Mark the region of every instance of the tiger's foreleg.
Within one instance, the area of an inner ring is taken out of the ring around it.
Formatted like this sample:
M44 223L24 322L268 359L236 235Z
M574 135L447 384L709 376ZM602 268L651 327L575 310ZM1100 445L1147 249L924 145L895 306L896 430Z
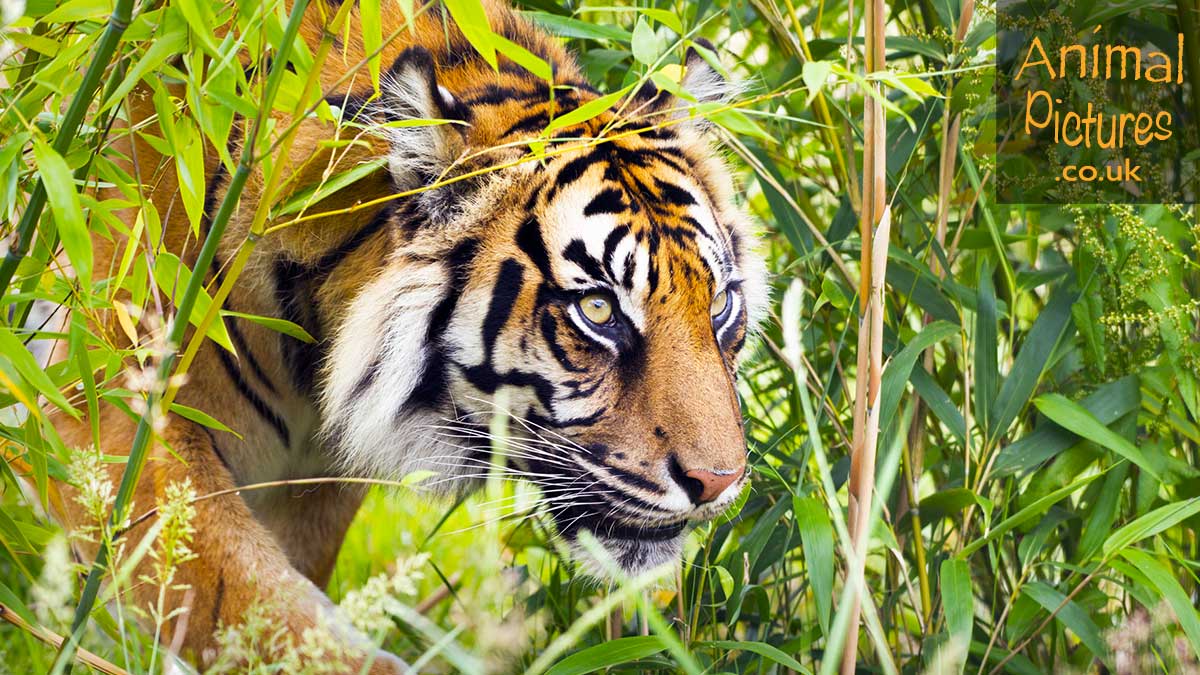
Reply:
M135 493L134 520L162 501L169 485L189 482L197 497L190 523L194 531L187 545L194 557L178 565L168 588L157 582L155 555L144 557L121 594L122 602L134 604L146 615L153 616L161 601L167 617L160 634L163 642L176 646L183 655L205 667L244 649L258 650L264 659L279 659L290 650L292 658L305 658L301 642L323 634L348 651L342 659L347 673L358 673L369 660L371 675L403 672L405 666L393 656L374 650L364 637L340 620L327 596L291 563L271 533L255 518L241 497L234 492L211 498L205 497L237 488L206 430L182 418L172 418L160 435L166 445L153 447ZM106 411L101 427L106 430L103 453L115 455L128 453L135 425L118 411ZM219 639L221 629L241 629L248 616L259 616L266 632L251 646ZM72 530L88 523L74 487L64 487L65 524ZM132 551L151 528L155 519L150 517L124 534L125 551ZM87 422L78 427L62 425L67 443L87 444ZM118 481L125 464L108 464L105 469L114 486ZM87 561L95 555L95 545L83 544L80 552ZM328 667L330 655L325 653L323 666Z

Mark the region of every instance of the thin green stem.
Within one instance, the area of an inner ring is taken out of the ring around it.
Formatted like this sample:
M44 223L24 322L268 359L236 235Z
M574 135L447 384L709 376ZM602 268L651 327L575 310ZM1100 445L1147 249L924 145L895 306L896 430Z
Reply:
M92 102L96 90L100 84L103 73L108 68L122 35L131 21L133 0L118 0L111 15L78 91L72 100L63 118L62 123L52 145L53 149L60 155L66 155ZM47 194L43 180L39 178L17 228L16 241L0 264L0 289L7 289L21 261L28 252L37 224L46 205Z
M167 342L171 349L183 342L194 306L204 283L205 275L199 271L209 268L214 258L219 244L251 172L253 164L253 149L265 118L270 115L274 98L290 58L308 0L297 0L292 9L270 73L252 133L243 149L239 163L195 262L193 273L184 291L168 333ZM139 421L130 454L118 489L110 519L109 531L114 531L122 521L145 464L152 434L152 419L161 395L152 391L147 395L146 410ZM102 578L108 565L108 548L101 546L89 571L74 617L70 636L58 654L52 672L69 673L80 638L96 600ZM168 351L162 359L157 375L160 383L167 383L176 359L175 351Z

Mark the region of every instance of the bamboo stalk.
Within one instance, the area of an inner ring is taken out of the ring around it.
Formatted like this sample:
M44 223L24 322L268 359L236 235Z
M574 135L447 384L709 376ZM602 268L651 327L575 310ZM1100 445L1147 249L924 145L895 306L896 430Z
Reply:
M199 253L194 267L197 272L192 275L178 305L167 336L167 345L181 345L189 325L189 319L204 282L205 275L199 272L210 267L222 237L251 172L254 143L271 109L309 0L297 0L293 6L276 57L273 62L260 109L236 170ZM152 419L160 397L152 391L148 394L146 410L139 422L110 516L109 531L114 530L121 521L144 468L153 431ZM101 581L108 564L108 546L100 546L89 572L73 619L70 637L63 643L55 662L55 667L65 674L69 673L80 638L96 601ZM177 353L170 351L163 356L157 375L159 382L166 383L172 374Z
M886 122L882 105L878 99L879 83L869 82L866 86L876 88L875 92L868 91L864 97L863 197L860 223L861 247L859 302L859 330L850 477L848 530L855 553L846 582L858 585L862 592L853 595L841 660L841 673L849 675L855 672L862 597L866 593L865 562L870 532L870 509L874 486L879 424L878 398L881 386L884 295L888 243L890 239L890 214L886 204ZM885 9L883 0L867 0L864 21L867 75L885 68L884 36Z
M282 158L288 158L298 125L289 125L278 142L273 144L269 152L282 159L273 164L265 186L260 195L260 206L256 212L248 233L241 243L229 268L207 312L201 319L179 363L178 373L186 374L205 339L209 327L215 320L266 229L266 221L270 208L275 202L285 170L290 168ZM294 113L299 114L314 89L318 87L323 64L332 48L334 37L340 34L343 23L348 17L353 3L344 3L329 22L313 58L313 64L297 102ZM164 395L164 406L169 407L181 385L176 384ZM250 148L243 148L243 153L253 153L256 139L252 137L246 141Z
M6 605L0 602L0 618L6 621L40 641L57 648L65 642L63 637L39 625L28 622ZM85 649L79 649L76 653L76 658L92 668L108 675L130 675L127 671Z
M97 45L96 52L84 75L81 85L63 117L61 126L52 145L53 150L63 157L67 154L86 113L100 84L103 73L107 68L124 32L130 23L133 4L132 0L118 0ZM7 289L21 261L28 252L37 225L47 200L47 193L43 180L39 177L18 225L16 240L0 264L0 289Z

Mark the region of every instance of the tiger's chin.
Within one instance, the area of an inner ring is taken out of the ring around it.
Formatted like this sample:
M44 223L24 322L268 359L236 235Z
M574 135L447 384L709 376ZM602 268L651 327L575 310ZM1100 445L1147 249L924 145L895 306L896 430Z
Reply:
M563 534L573 558L587 575L598 580L615 581L622 577L632 577L667 564L677 563L681 557L688 524L687 520L668 524L638 525L606 520L598 516L591 522L573 526L570 531Z

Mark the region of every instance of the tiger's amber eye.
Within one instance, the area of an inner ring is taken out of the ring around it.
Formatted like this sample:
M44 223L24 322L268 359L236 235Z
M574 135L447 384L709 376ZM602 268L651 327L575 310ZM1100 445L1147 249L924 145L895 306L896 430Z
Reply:
M710 307L711 316L716 317L722 315L729 303L729 293L726 289L715 296Z
M612 319L613 313L612 301L605 295L598 293L593 293L585 296L578 302L580 310L588 320L597 325L603 325L608 323Z

